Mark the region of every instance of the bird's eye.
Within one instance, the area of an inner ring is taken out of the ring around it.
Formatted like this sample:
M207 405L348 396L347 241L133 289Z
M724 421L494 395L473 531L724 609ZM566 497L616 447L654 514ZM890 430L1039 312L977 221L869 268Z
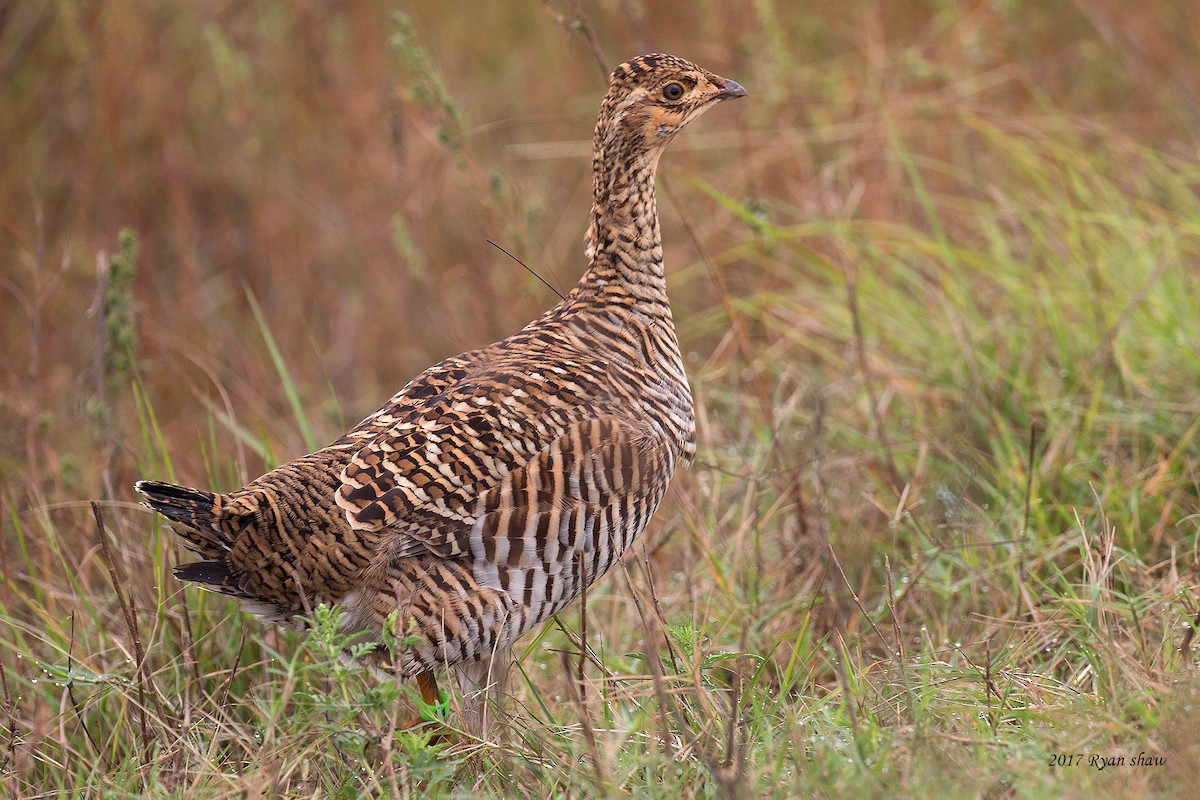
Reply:
M685 91L684 86L678 82L672 82L665 85L662 91L662 96L669 101L677 101L682 97Z

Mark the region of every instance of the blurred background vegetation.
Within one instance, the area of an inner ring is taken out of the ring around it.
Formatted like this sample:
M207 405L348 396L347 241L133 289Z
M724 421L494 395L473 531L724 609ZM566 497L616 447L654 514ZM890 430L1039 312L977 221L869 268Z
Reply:
M442 3L31 3L9 4L0 14L0 139L5 167L0 182L4 282L2 431L5 474L14 493L37 487L48 500L99 492L81 413L94 402L96 254L117 250L116 232L130 226L142 242L135 290L139 324L139 372L170 441L194 440L200 394L294 453L301 447L245 296L253 291L309 408L323 410L326 436L364 415L408 377L444 356L507 334L550 303L550 294L483 241L497 239L562 288L582 272L581 233L588 205L589 136L604 80L592 53L536 2L449 9ZM922 215L894 143L900 137L931 193L987 193L976 179L1007 167L985 145L986 129L1136 143L1184 157L1194 154L1200 99L1197 16L1189 3L1160 2L1135 13L1121 2L1081 2L600 3L589 16L612 64L650 48L681 53L753 88L753 100L708 118L668 155L666 173L710 249L724 251L754 239L744 222L690 186L693 175L779 224L820 218L922 223ZM718 299L713 280L684 270L700 256L669 201L663 205L674 294L690 347L708 357L722 331L694 323ZM830 281L785 252L790 269L769 269L744 256L722 258L728 292L736 298L777 291L804 297L809 283ZM194 447L174 453L180 471L197 476L202 464ZM121 486L134 477L135 457L119 461ZM807 325L830 329L836 321L813 314ZM942 221L951 240L957 235L951 207Z
M897 733L916 701L885 692L901 641L943 666L977 665L1010 647L997 671L1053 677L1076 694L1161 707L1163 675L1179 669L1178 638L1197 611L1198 481L1200 235L1200 12L1183 0L1010 0L586 2L130 2L25 2L0 5L0 425L5 636L0 665L27 699L5 701L10 761L22 776L43 775L38 746L91 751L66 730L57 690L34 691L29 663L78 660L102 674L128 650L85 500L105 499L130 600L156 623L149 657L167 675L196 628L221 630L199 663L217 669L243 630L209 598L191 623L172 579L169 539L132 507L134 479L152 477L227 489L337 436L429 363L509 334L551 304L554 295L484 240L493 238L563 290L583 271L591 130L609 67L647 50L675 52L744 84L751 97L706 115L665 156L660 200L671 295L699 404L701 452L650 529L642 580L686 646L757 652L793 679L798 630L813 641L799 695L832 698L864 754L861 725ZM635 651L643 633L616 578L593 612L614 653ZM977 680L941 733L972 738L972 703L993 707L993 688ZM1134 734L1124 705L1088 734L1094 747ZM1012 678L1029 701L1015 720L1059 696L1033 679ZM1182 755L1154 780L1195 787ZM114 715L106 697L131 695L115 683L84 706ZM1163 785L1105 782L1099 791L1163 791ZM826 747L783 734L789 752ZM897 758L881 733L872 752ZM980 768L983 784L1009 767ZM990 715L982 733L1002 736Z

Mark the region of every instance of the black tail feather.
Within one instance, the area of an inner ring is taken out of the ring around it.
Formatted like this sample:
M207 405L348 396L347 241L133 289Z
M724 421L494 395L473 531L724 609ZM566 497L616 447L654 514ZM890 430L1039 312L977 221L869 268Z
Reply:
M242 529L236 503L231 503L228 496L157 481L139 481L134 487L145 499L145 505L169 519L185 547L203 560L177 566L173 572L178 579L196 584L206 589L240 599L245 610L251 611L266 621L285 623L291 620L297 611L280 608L259 599L245 588L244 575L234 570L228 559L236 533Z
M178 579L201 584L210 589L235 596L243 594L233 573L226 562L204 561L181 565L175 568L174 573Z
M227 526L223 524L221 508L221 496L214 493L162 482L144 480L136 483L135 488L146 500L146 506L186 528L175 528L188 549L209 560L220 560L230 548L231 544Z
M135 489L145 497L149 506L154 510L174 521L179 522L195 527L211 524L213 520L213 510L216 497L213 493L162 482L142 480L135 484Z

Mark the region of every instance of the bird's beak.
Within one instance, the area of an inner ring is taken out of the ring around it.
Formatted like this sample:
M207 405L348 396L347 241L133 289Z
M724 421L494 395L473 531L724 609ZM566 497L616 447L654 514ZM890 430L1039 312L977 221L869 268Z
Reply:
M748 95L747 91L739 84L733 80L725 79L725 89L716 95L716 100L730 99L744 97Z

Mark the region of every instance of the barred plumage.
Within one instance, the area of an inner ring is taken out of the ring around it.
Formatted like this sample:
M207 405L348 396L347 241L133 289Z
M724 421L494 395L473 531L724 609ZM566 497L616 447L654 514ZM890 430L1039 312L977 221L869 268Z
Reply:
M694 411L668 302L654 186L658 157L683 126L721 99L744 96L741 86L673 56L652 53L616 68L594 132L594 204L585 244L590 267L565 299L509 339L441 362L413 380L376 412L330 446L272 471L224 496L146 480L136 484L150 507L174 521L185 546L204 560L178 568L178 576L235 597L268 621L288 622L324 602L344 608L347 628L379 634L386 617L397 608L418 641L400 654L403 675L422 675L442 666L456 667L466 688L488 684L491 664L503 675L513 641L567 605L627 550L661 502L677 464L694 455Z

